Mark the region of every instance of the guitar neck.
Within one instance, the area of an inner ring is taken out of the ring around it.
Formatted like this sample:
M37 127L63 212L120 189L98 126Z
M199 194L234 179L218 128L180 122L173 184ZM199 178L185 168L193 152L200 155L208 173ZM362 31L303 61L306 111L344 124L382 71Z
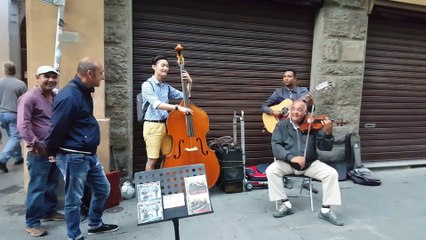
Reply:
M308 96L312 96L316 91L316 89L314 89L310 91L309 92L299 99L300 100L306 100L304 99Z

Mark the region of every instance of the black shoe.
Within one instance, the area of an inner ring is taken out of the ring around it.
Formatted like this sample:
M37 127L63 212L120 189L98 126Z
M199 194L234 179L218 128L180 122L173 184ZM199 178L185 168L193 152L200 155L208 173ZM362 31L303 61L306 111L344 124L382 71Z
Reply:
M92 235L104 233L109 232L114 232L118 230L119 228L119 226L118 225L110 224L102 224L101 226L97 228L91 229L88 230L88 235Z
M288 189L292 189L293 187L293 182L290 178L286 177L285 176L283 180L284 182L284 187Z
M23 163L23 159L22 158L20 159L15 161L14 165L15 163L15 165L19 165Z
M0 170L1 170L5 173L9 172L8 171L8 170L5 163L0 163Z

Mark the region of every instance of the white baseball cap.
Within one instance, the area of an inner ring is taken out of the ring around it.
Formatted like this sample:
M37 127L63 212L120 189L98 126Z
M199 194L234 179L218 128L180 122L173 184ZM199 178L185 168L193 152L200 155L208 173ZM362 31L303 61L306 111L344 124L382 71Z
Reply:
M55 74L59 75L59 72L54 68L50 66L44 65L46 66L40 66L37 70L36 75L38 75L50 72L57 73Z

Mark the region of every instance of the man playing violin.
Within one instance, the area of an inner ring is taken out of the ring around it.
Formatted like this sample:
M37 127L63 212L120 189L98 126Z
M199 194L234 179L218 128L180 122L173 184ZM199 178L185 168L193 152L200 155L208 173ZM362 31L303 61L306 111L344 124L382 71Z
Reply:
M192 109L181 106L169 104L169 99L181 99L184 97L183 93L165 82L169 69L168 59L160 54L152 59L152 68L154 72L153 76L147 80L142 85L143 107L147 101L149 104L145 115L143 129L143 135L146 146L148 160L146 164L146 170L154 170L156 162L159 159L160 153L167 154L170 150L172 145L170 136L166 135L166 120L168 116L168 111L177 110L186 114L192 114ZM182 79L187 82L187 91L190 93L192 82L190 75L186 71L182 71Z
M318 215L319 218L341 227L343 224L330 209L330 205L341 205L341 197L338 179L338 174L335 169L322 162L318 158L317 149L324 151L332 151L334 138L332 121L328 119L322 121L323 128L320 130L313 130L305 132L301 132L300 128L304 124L307 117L307 107L306 103L300 100L295 100L290 108L290 115L288 119L278 122L274 130L271 141L273 153L276 159L266 170L267 175L270 201L281 201L279 208L272 215L278 218L293 214L292 206L284 189L284 184L282 180L285 175L291 174L302 175L316 179L322 182L323 190L323 201L321 210Z
M283 87L277 88L273 93L262 105L262 111L267 114L272 115L276 118L281 118L283 114L283 111L274 110L269 107L279 104L284 100L289 99L292 101L299 99L303 99L307 103L309 107L313 105L313 99L306 87L301 87L297 86L297 73L294 69L289 69L284 71L283 77L282 79L283 83ZM292 187L292 182L289 178L285 178L285 187L291 189ZM304 183L304 187L308 188L308 182ZM314 192L316 193L318 192L315 188Z

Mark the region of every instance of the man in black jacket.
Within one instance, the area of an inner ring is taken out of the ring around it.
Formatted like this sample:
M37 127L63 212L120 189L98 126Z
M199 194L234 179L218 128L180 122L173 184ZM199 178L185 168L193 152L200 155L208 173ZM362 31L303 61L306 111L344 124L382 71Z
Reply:
M296 100L292 105L290 109L290 117L283 121L277 123L272 136L272 148L274 156L277 160L268 167L266 171L268 181L269 195L270 201L276 201L280 200L282 202L278 209L273 215L275 217L283 217L293 213L292 206L287 197L282 179L286 175L291 174L304 175L321 181L323 186L323 204L318 217L335 225L342 226L343 224L330 209L330 205L341 205L341 198L337 170L318 160L317 148L323 151L331 151L334 138L332 134L333 129L331 120L322 120L323 129L318 131L301 132L301 126L307 123L307 106L302 100Z
M99 125L96 119L93 115L93 102L91 94L94 92L94 87L99 87L102 80L104 80L104 68L100 62L87 58L83 58L79 63L76 76L59 93L55 99L53 108L52 123L48 136L45 141L49 156L49 160L56 161L57 166L61 171L65 179L65 217L67 225L68 239L84 240L79 226L80 220L80 215L81 199L83 195L85 185L89 186L92 191L91 201L89 213L89 235L115 231L119 229L118 225L110 224L106 224L102 222L102 215L105 203L110 194L110 186L96 153L100 140L100 132Z
M293 101L300 99L305 101L309 106L313 106L313 99L306 87L301 87L297 85L297 72L292 69L288 69L284 71L282 80L283 86L279 88L275 89L271 96L263 103L261 107L263 113L273 116L276 120L270 122L271 126L267 126L267 124L265 121L264 123L267 130L272 133L276 122L278 122L278 119L284 119L288 117L288 107L278 110L274 110L276 105L283 106L289 104ZM290 189L293 187L292 180L289 178L285 177L285 187ZM304 185L305 188L309 188L309 182L305 182ZM319 190L313 189L314 194ZM287 104L282 105L283 102Z

